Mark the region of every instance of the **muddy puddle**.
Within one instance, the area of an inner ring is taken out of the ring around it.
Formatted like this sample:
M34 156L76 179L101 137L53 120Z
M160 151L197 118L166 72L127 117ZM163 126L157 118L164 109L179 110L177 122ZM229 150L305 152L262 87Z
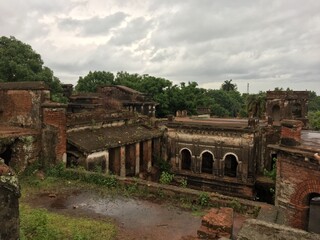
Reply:
M39 206L44 207L52 211L61 212L65 212L74 215L79 215L97 218L106 217L115 221L119 230L118 239L152 239L156 240L169 239L175 240L186 239L195 239L197 231L201 224L201 218L198 216L194 216L191 212L185 211L171 205L155 203L144 200L127 198L119 196L103 197L91 192L81 192L71 192L67 194L41 194L34 199L33 203Z

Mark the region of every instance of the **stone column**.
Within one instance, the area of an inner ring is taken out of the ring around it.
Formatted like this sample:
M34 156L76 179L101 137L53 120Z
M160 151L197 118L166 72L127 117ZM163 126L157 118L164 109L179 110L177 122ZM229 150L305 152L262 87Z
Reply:
M147 169L148 171L151 170L152 164L152 140L147 140L146 145L147 147L146 151L146 155Z
M138 175L140 172L140 142L137 142L135 145L135 175Z
M125 177L126 175L126 160L125 156L126 158L125 146L121 146L120 149L120 175L121 177Z
M105 167L106 165L105 172L107 174L109 174L109 151L107 150L105 150Z

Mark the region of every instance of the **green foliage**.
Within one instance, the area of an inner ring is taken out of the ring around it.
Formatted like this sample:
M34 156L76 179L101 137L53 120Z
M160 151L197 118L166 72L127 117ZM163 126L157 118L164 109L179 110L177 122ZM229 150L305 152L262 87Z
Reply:
M201 192L201 193L198 198L198 204L203 207L205 207L209 206L210 202L210 197L208 193L206 192Z
M310 91L309 93L308 110L311 112L315 112L320 111L320 96L317 96L315 92L314 91Z
M33 50L31 46L24 43L11 36L10 38L3 36L0 39L0 82L7 82L30 81L43 81L50 87L52 96L52 100L63 102L67 101L62 95L62 89L61 84L59 79L53 75L53 71L49 68L45 66L43 66L43 62L40 55Z
M320 109L319 111L311 112L308 113L308 116L310 127L315 130L320 130Z
M250 117L262 118L265 112L266 98L266 94L265 92L261 92L258 94L253 94L247 95L246 100L247 110L249 118Z
M158 167L160 172L170 172L172 166L171 165L168 161L166 161L162 158L158 156L154 156L155 162L155 166Z
M230 82L232 82L232 79L229 80L225 80L224 82L221 86L221 90L226 91L236 91L237 89L237 85Z
M183 178L182 179L180 183L181 187L186 188L187 186L187 178L185 177Z
M168 172L163 171L161 174L159 182L162 184L170 184L173 180L174 178L174 174L172 174Z
M264 175L271 178L272 180L276 180L276 160L274 157L273 161L274 159L274 163L273 163L271 171L269 171L266 169L264 169Z
M91 71L84 77L79 77L79 79L75 88L77 92L96 92L98 87L100 86L107 85L112 85L116 82L114 82L114 77L113 73L109 72L101 71L97 71L91 72Z
M108 222L82 218L75 218L49 212L43 209L33 209L26 205L20 203L20 239L23 240L44 240L42 239L51 240L68 239L79 240L110 239L114 239L116 234L116 229L114 225Z

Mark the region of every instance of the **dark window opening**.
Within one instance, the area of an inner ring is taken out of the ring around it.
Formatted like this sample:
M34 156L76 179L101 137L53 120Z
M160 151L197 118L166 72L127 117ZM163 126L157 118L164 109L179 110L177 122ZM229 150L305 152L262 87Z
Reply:
M213 156L211 153L207 152L206 152L202 154L202 165L201 172L203 173L207 173L212 174L213 172L213 165L214 161Z
M12 152L11 147L7 146L6 150L2 153L0 155L1 158L4 159L4 163L9 166L11 158L12 158Z
M191 155L189 150L185 149L181 151L181 166L182 170L191 170Z
M230 154L225 157L225 175L231 177L236 177L237 175L237 169L238 163L235 156Z
M319 223L320 221L320 194L316 193L311 193L309 199L309 203L310 209L309 207L308 222L308 230L309 232L320 233Z
M280 117L280 109L279 105L275 105L274 107L273 105L272 112L272 117L275 122L279 122L281 120Z
M297 103L295 103L292 107L292 114L293 118L301 118L302 116L301 104Z

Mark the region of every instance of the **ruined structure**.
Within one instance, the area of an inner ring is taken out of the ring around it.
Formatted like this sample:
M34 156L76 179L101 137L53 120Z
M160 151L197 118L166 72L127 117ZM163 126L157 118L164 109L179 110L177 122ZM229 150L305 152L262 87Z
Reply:
M15 82L13 83L0 83L0 140L0 157L4 159L5 163L13 168L18 172L23 171L27 165L36 161L46 159L46 163L55 163L64 159L66 151L65 106L66 105L54 103L50 101L50 92L46 85L42 82Z
M216 119L205 119L177 118L167 124L168 151L170 162L173 167L175 174L189 178L188 182L198 186L203 189L213 191L217 191L225 194L250 198L254 198L254 186L256 170L256 161L259 157L259 149L260 135L258 127L254 121L238 120Z
M67 129L68 153L68 166L75 164L79 164L90 170L99 170L106 173L112 173L121 176L135 176L142 172L150 172L155 160L162 155L161 144L162 132L150 125L149 118L142 116L137 116L134 112L122 109L108 108L104 104L104 100L105 96L100 94L83 94L70 97L71 102L68 107L67 121L68 131Z
M98 88L98 93L102 94L102 96L107 102L112 100L120 102L123 107L128 110L132 112L136 112L151 117L155 117L156 107L157 103L151 100L151 98L147 96L147 95L125 86L117 85L113 85L115 86L102 86Z
M17 177L13 171L5 164L0 159L0 227L0 239L4 239L13 240L19 239L19 204L18 200L20 196L20 189Z
M281 144L277 145L270 145L271 148L277 151L277 173L275 203L284 214L287 225L293 227L320 233L319 227L319 223L316 219L315 211L319 211L320 189L320 162L317 154L320 148L320 135L318 132L302 131L303 123L299 121L289 120L284 120L281 124Z
M279 124L282 119L294 119L299 120L303 122L306 127L307 125L308 101L309 95L309 91L267 91L266 115L272 118L275 124Z

